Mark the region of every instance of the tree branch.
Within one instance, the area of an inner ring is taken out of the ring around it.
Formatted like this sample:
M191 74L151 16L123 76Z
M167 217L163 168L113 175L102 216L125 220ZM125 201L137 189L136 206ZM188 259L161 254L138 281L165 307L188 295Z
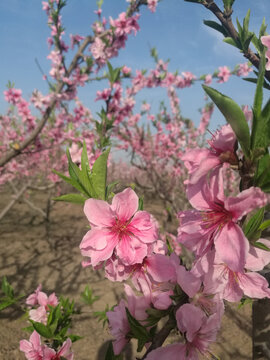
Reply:
M233 24L231 19L231 15L232 11L231 12L227 14L223 13L213 0L206 0L201 3L201 4L215 15L221 23L226 29L230 37L234 39L234 40L238 42L239 40L238 32L237 31ZM248 50L243 52L244 57L248 59L258 70L259 68L260 58L258 54L255 54L249 47ZM265 77L269 82L270 80L270 71L266 71L265 76Z
M51 101L43 115L41 120L33 131L20 145L18 149L13 148L4 154L0 159L0 167L2 167L11 160L20 154L27 147L35 140L44 127L52 112L57 102L57 95L61 93L66 83L59 81L56 88L55 92L55 96ZM95 37L87 36L82 43L70 64L66 76L69 77L78 64L79 60L83 57L83 53L89 44L94 42ZM132 16L133 13L137 11L141 5L147 4L147 0L138 0L127 12L127 16ZM106 30L100 35L98 37L102 38L110 33L110 30Z
M151 345L146 352L143 357L142 360L146 359L147 355L153 350L159 348L157 347L161 347L166 339L169 335L172 330L176 327L176 322L174 318L169 318L168 320L161 330L155 336Z

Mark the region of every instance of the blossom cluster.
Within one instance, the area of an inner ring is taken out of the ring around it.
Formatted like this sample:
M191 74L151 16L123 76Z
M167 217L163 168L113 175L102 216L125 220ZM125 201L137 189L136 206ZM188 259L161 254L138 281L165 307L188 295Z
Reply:
M42 345L40 335L35 329L30 336L29 340L20 340L20 349L25 355L26 359L31 360L35 359L42 360L55 360L59 359L63 357L67 360L73 360L74 356L70 348L71 348L72 342L70 338L68 338L65 340L60 348L56 350L48 345L48 343ZM26 300L26 305L30 307L29 314L29 319L37 323L41 323L46 325L48 319L50 307L52 308L56 307L60 303L54 292L48 296L41 290L43 286L39 285L33 294L29 295Z
M208 140L209 148L195 148L187 151L182 160L189 174L186 184L187 197L193 209L179 212L178 216L180 223L176 241L194 253L194 259L191 269L187 270L181 262L181 250L177 255L169 249L159 233L157 223L153 217L145 211L140 210L138 197L132 189L128 188L113 197L111 205L104 200L90 199L85 201L84 211L89 221L91 228L82 240L80 247L82 255L88 258L82 265L96 268L105 267L105 277L112 281L122 281L131 280L134 290L129 285L125 285L127 303L123 300L107 314L111 331L114 338L113 345L114 353L118 356L132 336L132 329L126 310L142 325L150 329L149 316L151 310L164 311L174 308L177 328L182 337L180 342L147 352L146 359L178 359L180 353L182 359L198 359L200 354L207 354L209 346L216 338L224 311L224 300L235 302L240 301L242 297L261 298L270 297L270 291L267 280L258 273L270 260L270 253L254 246L244 233L241 220L258 208L263 208L268 202L267 196L260 188L251 187L234 196L225 196L224 191L223 178L228 168L237 169L241 153L236 151L236 137L230 125L225 125ZM270 241L259 238L260 243L269 248Z

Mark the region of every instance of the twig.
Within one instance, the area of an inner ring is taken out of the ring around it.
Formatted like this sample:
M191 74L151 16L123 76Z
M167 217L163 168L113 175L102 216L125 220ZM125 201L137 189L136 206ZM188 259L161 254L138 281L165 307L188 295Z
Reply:
M14 205L17 201L23 194L27 189L29 185L29 183L26 183L21 189L21 190L17 192L17 193L10 202L3 210L0 214L0 222L2 219L7 213Z
M231 17L231 13L227 14L223 13L213 0L206 0L201 3L201 4L215 15L221 23L226 29L230 37L232 37L237 43L239 40L239 36L237 31L232 22ZM245 52L243 49L243 55L258 69L259 69L260 59L259 55L254 53L249 47ZM268 81L270 81L270 71L266 71L265 76Z

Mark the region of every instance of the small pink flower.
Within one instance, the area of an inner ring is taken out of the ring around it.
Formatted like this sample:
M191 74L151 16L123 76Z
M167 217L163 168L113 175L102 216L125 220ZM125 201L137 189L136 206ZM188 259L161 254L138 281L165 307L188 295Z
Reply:
M147 4L150 11L153 13L156 11L156 7L158 2L158 0L147 0Z
M204 82L206 85L210 85L212 82L212 76L213 75L210 74L206 75Z
M186 343L178 343L158 348L149 353L145 360L168 360L166 359L175 360L199 360L199 354L206 354L210 344L215 341L217 333L220 327L220 315L216 313L208 317L205 314L201 309L191 304L184 304L177 310L176 314L177 326L181 333L184 334Z
M72 344L71 340L68 338L63 344L59 350L59 351L56 352L55 350L50 348L45 345L43 347L43 356L42 360L59 360L63 358L64 358L67 360L73 360L74 356L73 352L71 352L70 348Z
M37 288L34 293L29 295L26 300L26 304L29 305L33 306L38 304L38 295L42 288L42 287L41 283Z
M39 322L45 324L47 323L47 312L45 306L40 306L36 309L33 309L29 311L29 318L34 321L37 322Z
M238 76L248 76L249 72L253 71L252 70L252 68L247 64L249 63L242 63L244 64L239 64L239 67L237 73Z
M221 83L227 82L229 78L231 75L231 73L228 67L226 66L222 67L219 67L219 71L218 75L217 75L219 79L218 82Z
M27 360L43 360L43 350L40 339L40 335L35 331L31 334L29 341L27 340L21 340L20 343L20 351L24 352Z
M263 45L267 47L266 56L267 61L266 66L266 70L270 71L270 35L266 35L268 36L262 36L260 39Z

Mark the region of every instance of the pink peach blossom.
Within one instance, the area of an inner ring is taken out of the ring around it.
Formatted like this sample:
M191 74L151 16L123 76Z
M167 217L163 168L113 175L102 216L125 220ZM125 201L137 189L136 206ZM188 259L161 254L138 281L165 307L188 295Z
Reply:
M224 198L222 171L219 171L211 177L209 182L201 183L196 184L200 188L196 194L191 197L188 192L189 201L196 210L186 211L179 213L180 223L178 238L179 241L192 250L196 251L197 256L201 256L210 249L213 244L222 261L230 267L234 271L242 271L245 265L249 248L249 243L238 223L241 218L253 210L265 206L267 202L267 197L259 188L253 187L243 191L235 197Z
M270 35L265 35L267 36L262 36L260 39L263 45L267 47L266 56L267 61L266 66L266 70L270 71Z
M84 237L81 243L80 248L83 256L90 257L92 266L95 266L108 259L114 254L120 258L124 265L132 265L137 263L141 263L147 254L149 246L157 240L157 231L156 226L148 212L144 211L138 211L138 198L136 194L132 189L128 188L114 196L111 206L105 201L93 199L89 199L85 202L84 211L89 221L92 228Z

